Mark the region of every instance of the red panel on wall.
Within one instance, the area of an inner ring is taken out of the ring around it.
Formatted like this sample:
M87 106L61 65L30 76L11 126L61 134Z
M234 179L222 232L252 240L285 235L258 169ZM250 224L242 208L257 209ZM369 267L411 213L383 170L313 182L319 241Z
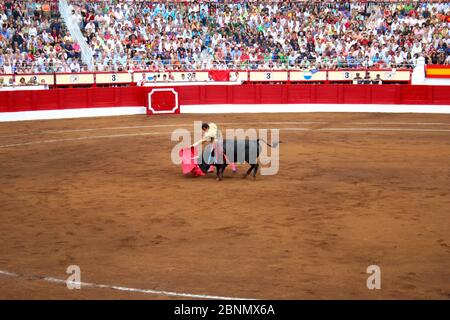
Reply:
M11 93L10 91L8 110L9 112L22 111L26 111L33 110L33 106L32 93L31 91L12 91Z
M371 86L369 85L349 85L343 84L341 88L342 88L341 95L341 100L343 103L352 104L370 103L371 93Z
M31 91L32 93L33 99L33 110L51 110L58 109L59 105L58 100L58 95L49 90L40 90L38 91Z
M200 100L200 86L181 86L177 87L173 87L179 94L179 101L180 105L192 105L199 104ZM147 91L150 92L151 90Z
M228 96L228 92L227 87L229 86L202 86L202 88L201 92L203 96L201 100L202 105L203 104L222 104L227 103Z
M232 91L231 102L229 103L238 104L252 104L257 103L256 91L257 85L242 85L238 86L232 86Z
M144 95L143 94L143 88L141 87L123 87L125 88L121 88L120 92L121 93L116 95L116 101L118 106L139 106L146 105L146 100Z
M292 103L290 104L299 103L312 103L311 98L311 88L313 88L313 86L309 85L290 85L286 87L288 91L287 94L287 103Z
M287 85L265 85L263 84L258 86L260 90L259 96L260 94L260 103L265 104L269 104L273 103L277 104L286 103L287 98L286 100L285 94L288 92L284 93L284 89Z
M178 99L177 94L173 89L154 89L149 95L149 104L147 110L147 114L156 114L179 113L179 106L177 100Z
M432 95L431 91L432 87L424 85L423 86L417 85L415 86L399 86L400 90L401 98L401 102L405 104L426 104L431 101Z
M339 86L342 86L340 85L317 85L313 87L316 89L315 92L313 99L314 99L315 103L339 103Z
M399 90L398 85L372 85L371 88L372 92L371 99L371 103L378 104L396 104L400 103L400 94Z
M432 104L449 104L450 102L450 87L448 86L433 86L431 95L432 97Z
M94 108L99 107L114 107L119 105L116 101L116 94L118 91L118 89L113 87L106 87L104 88L89 88L88 91L89 95L90 102L90 106ZM122 94L122 90L120 90L118 94Z
M1 92L0 93L0 112L6 112L8 111L9 99L9 92L5 91Z
M93 107L88 104L88 92L91 88L86 89L84 88L72 88L70 89L56 89L59 95L59 100L60 106L59 104L60 109L83 108Z

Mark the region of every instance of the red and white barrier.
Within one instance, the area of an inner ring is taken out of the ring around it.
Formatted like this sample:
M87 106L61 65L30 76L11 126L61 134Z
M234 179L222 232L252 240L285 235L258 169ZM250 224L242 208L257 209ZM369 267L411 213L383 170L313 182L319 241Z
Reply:
M147 114L175 114L180 113L178 94L173 88L153 88L148 95Z
M225 85L207 86L157 87L114 87L74 88L30 91L4 92L0 91L0 121L65 118L70 117L123 115L147 113L149 114L164 113L203 113L276 112L318 112L322 111L339 112L418 112L449 113L450 99L449 87L443 86L381 85L341 85L250 84L230 86Z

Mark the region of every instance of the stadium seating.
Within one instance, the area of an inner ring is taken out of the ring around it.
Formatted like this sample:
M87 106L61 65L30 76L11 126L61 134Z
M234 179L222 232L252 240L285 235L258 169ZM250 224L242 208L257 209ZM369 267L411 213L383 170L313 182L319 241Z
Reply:
M6 74L27 73L78 72L83 70L80 64L80 46L73 41L60 18L57 6L55 1L16 1L6 0L0 4L0 73Z
M241 1L164 2L140 1L89 1L70 1L73 10L70 18L78 25L93 54L92 64L95 71L184 70L208 70L217 69L284 70L289 69L312 70L350 68L413 68L419 56L424 56L427 64L450 64L449 38L450 4L442 2L399 2L395 3L358 1L339 3L329 1L315 2L295 1L270 3ZM0 73L80 72L88 69L81 61L81 46L72 40L58 14L57 1L45 1L30 2L8 0L0 5Z

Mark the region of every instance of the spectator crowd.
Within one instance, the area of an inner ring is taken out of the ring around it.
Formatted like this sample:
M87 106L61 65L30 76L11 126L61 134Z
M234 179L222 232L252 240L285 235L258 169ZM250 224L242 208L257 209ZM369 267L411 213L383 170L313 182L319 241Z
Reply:
M423 56L428 64L450 64L449 32L450 20L450 3L429 1L388 3L384 2L333 1L309 2L302 1L256 2L242 1L157 2L145 1L71 1L73 22L79 26L93 54L93 65L96 71L182 70L229 69L317 69L360 68L413 68L419 56ZM19 72L77 72L87 68L80 63L80 45L74 43L54 10L44 10L45 3L7 1L0 5L0 73Z
M0 74L31 73L76 72L83 70L80 65L81 51L79 44L75 43L60 18L55 1L17 1L7 0L0 2Z

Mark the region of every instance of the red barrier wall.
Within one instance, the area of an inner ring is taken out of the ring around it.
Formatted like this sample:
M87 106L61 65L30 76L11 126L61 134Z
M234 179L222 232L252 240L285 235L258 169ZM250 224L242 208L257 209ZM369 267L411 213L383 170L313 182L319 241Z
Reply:
M382 85L343 85L322 84L318 85L294 84L251 84L238 86L187 86L171 87L179 93L179 105L226 104L304 104L317 103L370 104L411 104L450 105L450 88L443 86ZM0 91L0 112L61 109L136 106L146 106L147 95L153 87L98 87L96 88L80 88L58 89L38 91Z

